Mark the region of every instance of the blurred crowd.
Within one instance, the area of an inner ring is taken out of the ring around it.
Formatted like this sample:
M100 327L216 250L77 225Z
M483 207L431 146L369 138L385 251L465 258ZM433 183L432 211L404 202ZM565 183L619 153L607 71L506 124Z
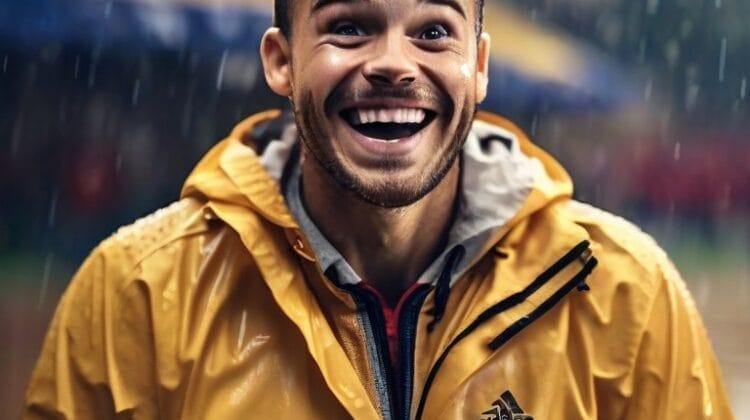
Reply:
M161 9L127 9L138 21L157 30L128 38L130 20L112 20L126 2L92 2L106 18L104 26L91 31L109 34L89 38L61 11L56 22L49 15L36 21L26 15L30 6L13 5L20 17L30 18L40 39L6 30L0 34L0 141L4 150L0 155L0 255L28 252L42 254L55 248L77 260L114 228L177 198L182 181L203 153L243 117L261 109L289 105L269 93L262 79L256 54L257 35L268 23L268 11L259 22L256 14L247 14L248 27L228 19L226 27L209 23L220 19L209 13L206 28L189 30L195 17L179 22ZM748 58L740 53L750 42L739 40L736 14L719 5L702 2L602 1L511 1L515 15L585 43L585 49L597 49L624 73L634 73L629 90L640 89L638 102L605 106L551 106L546 97L570 97L565 87L503 73L492 81L489 108L512 118L565 164L577 183L576 196L632 218L648 218L671 213L696 220L710 234L714 219L750 213L750 129L745 99ZM494 26L492 10L485 25L490 32L503 30ZM215 34L215 39L200 36L202 30ZM638 107L638 117L627 117Z

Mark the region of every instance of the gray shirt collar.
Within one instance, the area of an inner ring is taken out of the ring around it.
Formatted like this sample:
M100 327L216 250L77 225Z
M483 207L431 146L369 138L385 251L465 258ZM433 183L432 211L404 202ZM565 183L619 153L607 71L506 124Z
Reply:
M451 284L465 271L478 255L482 247L494 231L507 223L520 209L531 190L535 181L544 172L540 162L523 154L515 136L507 130L476 120L463 149L462 184L458 214L449 234L449 242L446 248L416 281L423 283L435 282L447 253L457 245L465 247L466 254L452 275ZM317 258L321 271L326 272L334 266L340 284L355 284L363 281L322 233L310 218L303 203L300 186L301 176L297 163L283 188L288 206L310 243ZM288 162L296 137L296 129L291 125L280 140L268 148L260 159L272 175L281 174L283 168Z

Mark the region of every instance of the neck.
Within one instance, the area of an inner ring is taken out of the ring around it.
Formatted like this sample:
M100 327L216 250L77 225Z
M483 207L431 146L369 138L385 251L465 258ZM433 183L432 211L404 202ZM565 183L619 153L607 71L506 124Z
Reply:
M459 180L459 167L458 159L437 187L420 200L408 206L397 208L383 208L363 201L351 192L344 190L312 159L303 159L302 170L302 197L309 215L319 229L352 267L357 274L377 289L393 308L405 290L415 282L421 274L445 247L453 217Z

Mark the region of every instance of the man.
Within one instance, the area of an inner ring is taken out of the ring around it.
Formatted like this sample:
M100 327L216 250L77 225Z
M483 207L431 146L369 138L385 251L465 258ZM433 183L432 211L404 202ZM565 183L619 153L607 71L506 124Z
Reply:
M732 418L718 369L699 317L683 283L662 251L645 235L625 221L571 200L572 183L562 168L507 121L474 110L486 95L489 37L481 31L481 0L276 0L276 26L267 31L260 46L266 80L275 92L291 99L293 122L273 110L247 119L205 157L185 183L181 201L119 231L93 252L74 278L55 315L27 394L25 417L237 419L252 418L486 418L541 419Z

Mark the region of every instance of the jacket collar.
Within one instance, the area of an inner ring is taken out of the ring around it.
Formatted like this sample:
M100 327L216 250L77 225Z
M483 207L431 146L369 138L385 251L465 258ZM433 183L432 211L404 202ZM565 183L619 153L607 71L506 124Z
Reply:
M458 214L449 234L448 246L442 253L417 280L424 283L435 282L445 256L455 247L461 246L469 253L459 264L451 280L451 284L459 277L461 272L468 267L492 233L507 223L520 209L538 179L544 176L541 163L533 157L528 157L521 152L519 140L515 134L507 129L478 120L474 124L463 149L461 179L462 184ZM282 187L287 204L305 235L309 240L322 271L326 272L333 266L337 271L340 282L344 284L354 284L362 281L358 275L320 231L308 215L300 196L300 174L297 161L292 156L297 141L295 127L291 124L283 133L280 139L269 142L260 158L261 164L273 178L280 182L286 167L293 164L291 175Z

